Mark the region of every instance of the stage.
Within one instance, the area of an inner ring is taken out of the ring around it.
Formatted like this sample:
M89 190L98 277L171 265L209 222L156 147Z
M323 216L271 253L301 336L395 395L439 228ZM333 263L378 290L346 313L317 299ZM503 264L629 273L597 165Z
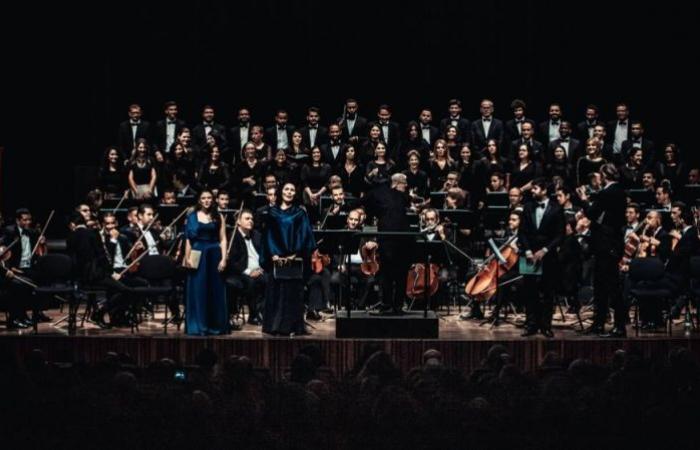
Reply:
M607 339L578 334L579 324L574 315L566 314L563 322L560 313L555 314L553 339L537 336L522 339L518 322L523 320L522 314L515 317L515 324L503 323L496 327L471 320L463 322L455 311L448 315L444 310L439 315L439 339L337 339L335 335L335 319L332 315L319 322L311 322L311 335L292 337L272 337L263 334L259 326L248 325L225 336L207 337L188 336L171 325L164 335L160 312L156 314L156 319L143 322L135 335L127 328L102 330L90 322L78 328L75 335L69 336L65 324L41 323L37 335L30 329L10 332L0 327L0 352L12 354L21 362L24 356L33 349L41 349L50 361L93 363L102 359L109 352L128 353L141 367L161 358L170 358L183 365L193 364L195 356L201 349L207 348L214 351L221 357L229 355L244 355L250 357L255 367L267 367L275 380L282 377L301 347L314 343L321 348L325 363L337 377L352 368L368 344L378 345L389 353L404 372L419 364L424 351L433 347L441 352L446 363L468 372L478 366L493 344L500 343L507 347L515 363L523 370L535 370L549 350L556 352L566 361L584 357L596 363L608 363L616 349L634 349L647 357L665 358L670 349L681 346L687 347L700 358L700 333L694 332L685 338L682 322L674 323L673 333L641 333L637 337L632 326L628 327L628 339ZM64 315L57 310L50 310L48 314L54 321Z

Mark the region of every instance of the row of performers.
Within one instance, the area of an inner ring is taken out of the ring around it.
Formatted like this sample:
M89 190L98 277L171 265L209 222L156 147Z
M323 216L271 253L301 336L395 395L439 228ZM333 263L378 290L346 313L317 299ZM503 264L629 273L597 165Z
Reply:
M233 218L217 212L211 192L200 193L197 207L186 215L184 232L173 234L171 225L156 231L154 208L142 204L121 230L113 213L103 214L101 226L93 224L89 209L81 207L72 220L74 229L67 243L81 278L93 284L102 284L113 294L92 317L100 326L108 326L104 318L107 311L115 324L131 287L145 283L127 269L139 253L159 254L164 250L187 266L193 249L203 252L198 267L185 269L188 332L195 334L220 334L230 329L226 285L248 302L250 323L262 323L265 333L305 333L304 316L317 321L333 302L334 287L352 280L356 289L352 300L361 307L377 302L381 313L401 314L407 292L411 295L411 259L404 244L384 237L377 241L366 238L348 260L326 255L316 242L305 209L296 205L296 188L289 182L279 192L270 191L269 204L255 211L243 210ZM623 286L631 258L658 257L666 262L667 273L664 282L675 294L681 294L688 280L689 258L699 250L697 219L686 205L677 202L671 207L672 231L663 230L661 213L651 210L641 222L639 207L628 205L614 165L606 165L599 170L605 186L593 202L582 189L577 193L584 208L572 214L549 196L550 187L543 179L533 182L532 201L512 211L508 219L508 230L504 239L508 248L542 269L538 276L524 276L520 292L527 311L525 336L540 332L551 337L552 300L558 293L574 297L584 265L595 259L592 270L596 307L594 325L587 331L603 334L609 306L615 308L615 327L608 335L624 336L628 313ZM324 220L346 212L345 227L351 230L361 229L367 216L376 218L378 231L410 231L407 211L415 206L407 196L405 175L394 174L391 183L374 190L360 204L350 208L343 200L342 189L334 190L334 203L325 211ZM17 213L17 224L5 229L5 243L20 235L22 249L8 264L30 277L32 260L26 253L42 239L31 226L31 216L25 209ZM441 222L438 211L427 207L421 211L421 230L431 240L449 240L451 223ZM493 295L493 289L474 290L492 270L485 263L467 283L467 294L484 301ZM292 267L301 259L304 274L292 280L274 277L276 267ZM11 326L26 326L20 302L12 310ZM645 325L653 328L659 321L658 307L644 312ZM170 305L174 320L182 320L177 302ZM495 271L495 279L509 274L504 266ZM471 317L480 317L478 302L472 308ZM378 298L373 300L374 286L380 286ZM304 283L309 293L304 307ZM233 229L229 234L225 224L230 223Z

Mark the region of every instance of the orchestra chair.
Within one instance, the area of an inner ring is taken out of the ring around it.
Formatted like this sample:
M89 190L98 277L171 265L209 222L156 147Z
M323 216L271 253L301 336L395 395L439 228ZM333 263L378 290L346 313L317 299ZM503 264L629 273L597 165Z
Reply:
M144 257L140 262L135 276L147 281L147 286L141 286L133 287L133 297L130 303L130 310L131 334L138 330L140 312L144 303L148 298L155 306L157 298L163 298L165 306L164 334L167 334L167 329L171 320L168 319L169 308L167 307L169 300L173 299L176 293L176 285L177 267L175 262L171 257L163 255L151 255ZM177 329L180 330L180 323L177 323Z
M77 295L77 287L73 277L73 264L72 259L68 255L57 253L50 253L39 257L35 265L36 271L36 287L34 290L35 296L49 298L54 297L59 297L62 302L67 303L68 309L68 331L71 335L75 333L77 320L77 313L80 303ZM32 304L33 314L36 314L40 303L37 301ZM38 334L38 322L34 320L34 331Z
M672 291L661 284L664 277L665 269L664 263L658 258L648 257L650 258L636 258L631 261L629 267L629 274L630 286L629 293L631 300L631 305L636 306L634 315L635 335L638 336L640 327L640 305L645 304L653 304L658 302L662 302L662 306L668 311L669 303L672 297ZM672 333L672 319L670 314L666 314L665 325L670 336Z

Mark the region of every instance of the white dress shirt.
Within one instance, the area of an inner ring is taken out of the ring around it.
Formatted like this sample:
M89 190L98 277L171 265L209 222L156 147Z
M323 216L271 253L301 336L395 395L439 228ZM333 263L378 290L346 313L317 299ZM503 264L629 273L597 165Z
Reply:
M614 153L619 153L621 150L621 146L624 141L627 140L628 132L628 125L630 121L626 120L624 125L621 125L619 121L618 121L615 129L613 147Z
M556 124L552 121L550 119L549 126L549 140L550 142L560 138L559 127L561 122L557 120Z
M241 150L243 148L245 144L249 141L249 129L248 125L244 126L241 125L239 128L240 146Z
M356 121L356 117L355 119L346 119L346 124L349 137L351 135L352 135Z
M114 238L110 238L110 242L116 245L113 264L113 268L118 269L126 267L126 266L121 249L121 247L119 244L118 239Z
M175 141L176 137L176 121L171 121L166 119L166 144L164 150L166 153L170 151L172 145Z
M30 267L31 263L31 257L32 251L31 242L28 234L20 229L21 237L20 241L21 245L21 256L19 266L20 269L26 269Z
M211 135L210 134L212 130L212 125L206 122L204 124L205 136Z
M493 119L491 118L486 119L482 117L482 125L484 133L484 137L487 138L489 133L491 124Z
M421 126L422 136L423 139L430 144L431 143L430 136L430 127L428 126Z
M243 272L243 274L250 276L253 271L260 269L259 256L252 242L252 239L246 239L244 235L239 231L246 247L247 251L247 264L246 268Z
M542 219L548 206L549 200L549 198L545 198L542 202L538 202L538 205L536 205L535 215L536 221L536 227L539 229ZM544 208L540 207L539 204L544 204Z
M317 127L311 128L310 126L309 129L309 134L310 146L312 149L315 145L316 143L317 131L318 133Z
M382 124L381 126L382 132L384 139L385 144L388 145L389 143L389 128L388 124Z
M278 125L277 130L277 149L287 149L289 146L288 141L287 132L286 128L280 128Z

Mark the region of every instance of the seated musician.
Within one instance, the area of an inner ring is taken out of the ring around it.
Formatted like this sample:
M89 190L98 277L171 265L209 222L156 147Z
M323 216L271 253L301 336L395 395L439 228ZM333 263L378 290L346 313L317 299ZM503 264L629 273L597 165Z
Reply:
M127 223L120 228L120 233L127 235L129 237L136 232L138 219L138 206L132 206L128 208L126 217Z
M228 210L230 205L230 197L229 192L223 189L219 189L217 192L215 202L216 200L216 205L218 210L220 211L224 210Z
M11 249L11 255L7 261L3 262L4 282L8 287L10 303L7 307L9 315L7 329L20 329L29 327L35 322L46 322L50 320L40 309L32 294L32 287L15 279L15 273L25 279L31 281L37 278L34 266L37 256L35 250L38 244L45 244L45 239L33 226L32 213L27 209L21 208L16 211L14 224L9 225L3 229L2 245L6 247L17 241ZM29 309L33 309L33 318L29 319L26 313Z
M685 300L679 295L686 291L690 277L690 258L700 254L700 238L698 229L693 226L695 219L690 207L682 202L673 202L670 214L674 224L674 229L669 234L671 241L671 248L666 266L666 270L663 284L678 298L671 309L671 316L678 319Z
M370 306L367 302L368 298L372 296L374 287L377 283L376 275L367 275L362 272L361 267L363 260L361 251L363 248L367 251L376 251L378 247L377 241L367 238L363 238L358 247L358 251L350 255L343 258L343 261L335 261L335 267L339 267L339 270L333 272L331 276L331 284L337 289L342 283L344 287L350 285L356 286L354 298L350 299L356 301L355 306L358 308L364 308ZM358 208L349 211L346 221L346 230L357 231L362 231L363 224L363 220L365 216L364 210ZM376 297L371 301L376 304ZM346 294L343 298L348 298ZM344 305L338 305L339 308Z
M350 210L354 209L352 204L345 199L345 192L342 184L334 184L331 188L331 194L332 204L323 211L322 218L326 218L335 216L346 215Z
M177 200L176 196L175 191L174 189L165 189L162 196L161 200L161 204L166 205L173 205L177 204Z
M154 209L151 205L145 203L138 206L136 226L129 230L127 235L135 246L137 251L147 251L149 255L159 255L159 236L151 230L149 226L153 221L155 216Z
M261 233L264 232L266 224L267 217L270 209L276 205L277 200L278 186L270 186L265 190L266 196L266 204L257 208L254 215L254 222L259 228Z
M254 229L254 220L252 211L248 209L243 209L240 214L234 235L228 262L229 274L226 282L233 286L235 290L241 293L249 308L248 323L257 326L262 324L262 316L265 285L267 277L260 264L260 256L262 249L262 240L261 233ZM229 310L234 311L233 305L229 305Z

